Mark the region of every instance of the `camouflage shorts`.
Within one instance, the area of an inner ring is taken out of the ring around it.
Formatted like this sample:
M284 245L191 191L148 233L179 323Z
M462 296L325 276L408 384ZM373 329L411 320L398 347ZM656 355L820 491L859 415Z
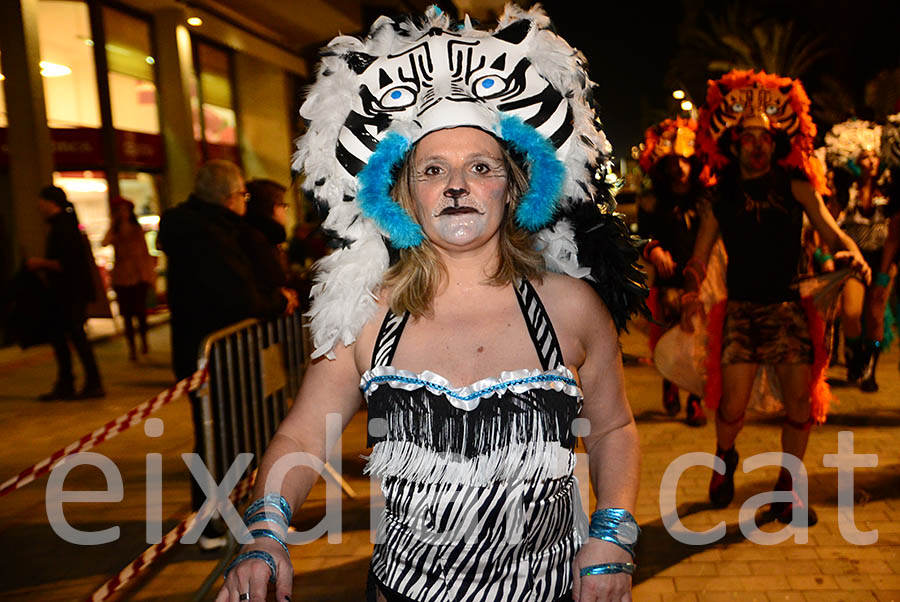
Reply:
M723 330L721 364L753 363L758 364L813 364L813 348L805 311L799 302L787 302L768 304L744 301L729 301L726 307L726 314Z

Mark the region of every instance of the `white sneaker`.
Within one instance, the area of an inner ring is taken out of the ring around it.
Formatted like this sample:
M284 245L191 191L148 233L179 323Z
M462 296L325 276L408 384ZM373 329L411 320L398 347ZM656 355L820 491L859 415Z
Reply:
M228 542L226 536L210 537L201 535L197 542L202 551L214 551L226 547Z

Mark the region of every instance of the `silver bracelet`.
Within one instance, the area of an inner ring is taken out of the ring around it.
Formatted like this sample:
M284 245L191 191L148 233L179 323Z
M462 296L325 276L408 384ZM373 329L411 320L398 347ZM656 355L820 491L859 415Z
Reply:
M277 568L273 557L267 552L260 550L255 550L243 553L236 557L234 561L227 567L224 573L226 577L231 570L239 564L247 560L254 559L263 560L268 566L270 570L270 575L269 582L274 583L276 582L277 574Z

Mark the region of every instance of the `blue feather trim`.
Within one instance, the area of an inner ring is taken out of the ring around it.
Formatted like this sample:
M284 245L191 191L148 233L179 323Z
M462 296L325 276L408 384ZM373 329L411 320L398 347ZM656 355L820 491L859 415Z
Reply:
M396 248L409 248L418 246L424 241L424 235L421 228L404 209L393 200L390 193L393 183L393 171L402 163L410 148L409 141L401 135L390 131L377 146L366 166L357 174L360 186L357 198L362 213L377 224L389 237L392 245Z
M518 225L534 233L552 222L563 187L565 176L565 166L556 156L556 149L543 135L517 117L507 115L500 118L500 136L516 151L524 156L529 171L529 188L519 201L515 217Z

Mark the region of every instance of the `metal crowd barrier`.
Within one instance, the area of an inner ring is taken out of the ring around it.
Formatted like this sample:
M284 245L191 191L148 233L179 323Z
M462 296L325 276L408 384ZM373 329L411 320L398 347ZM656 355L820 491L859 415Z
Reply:
M201 405L205 456L204 461L215 482L220 482L238 454L250 452L254 457L245 474L250 474L259 467L262 456L297 394L309 357L309 341L300 312L265 322L255 319L248 319L211 334L205 339L198 362L198 368L207 367L209 377L206 385L198 391ZM193 600L202 600L238 546L229 532L226 555L200 588ZM325 468L328 474L338 482L348 497L354 498L358 495L327 462Z
M248 472L256 468L278 426L285 416L299 388L307 357L304 351L301 314L294 313L266 322L248 319L216 332L206 338L198 364L209 371L208 385L200 391L204 435L205 463L218 483L239 453L249 452L255 454Z
M248 474L257 468L264 452L299 390L305 368L309 360L309 339L300 312L265 322L255 319L248 319L211 334L205 339L197 368L207 368L209 376L206 387L198 391L201 401L206 465L218 483L240 453L254 453L254 458L247 470ZM327 462L324 469L340 484L347 497L358 497L351 487Z

